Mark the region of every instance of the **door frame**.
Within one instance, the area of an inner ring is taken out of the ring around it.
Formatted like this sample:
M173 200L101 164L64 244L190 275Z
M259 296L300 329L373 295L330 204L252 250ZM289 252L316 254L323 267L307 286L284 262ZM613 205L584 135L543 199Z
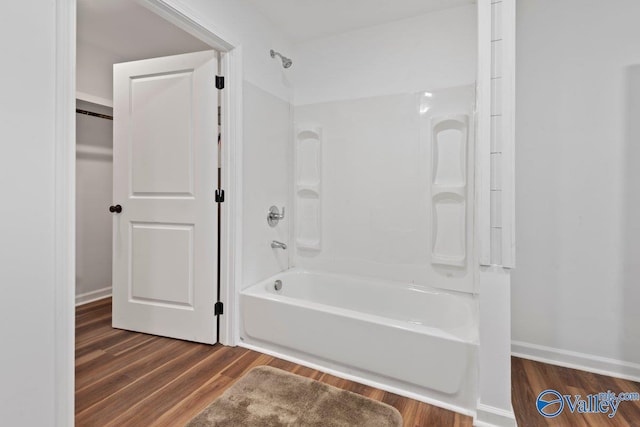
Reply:
M55 426L74 426L75 357L75 206L76 202L75 149L76 53L76 0L56 0L55 79L55 180L54 184L55 262L55 335L54 370L56 389ZM222 53L221 66L226 80L222 98L222 124L223 134L222 157L223 169L222 182L227 196L222 207L221 248L221 299L226 306L225 315L220 318L220 333L218 340L225 345L238 345L238 306L236 284L241 282L242 250L242 130L242 90L243 80L242 47L235 36L223 33L209 23L205 17L176 0L133 0Z

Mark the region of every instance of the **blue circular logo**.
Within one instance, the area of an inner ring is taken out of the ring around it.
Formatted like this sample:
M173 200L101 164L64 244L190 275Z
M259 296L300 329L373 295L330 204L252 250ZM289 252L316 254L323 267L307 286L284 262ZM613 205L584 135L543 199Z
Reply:
M540 393L537 398L536 402L536 406L539 413L545 417L550 418L556 417L563 411L564 405L564 401L560 393L552 389L548 389Z

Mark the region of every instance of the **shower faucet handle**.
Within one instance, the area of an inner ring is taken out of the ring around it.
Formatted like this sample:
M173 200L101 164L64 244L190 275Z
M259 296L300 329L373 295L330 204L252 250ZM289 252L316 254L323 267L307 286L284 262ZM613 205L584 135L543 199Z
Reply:
M277 206L271 206L269 209L267 217L268 224L272 227L274 227L278 224L280 220L284 219L285 215L285 207L282 208L282 212L281 214Z

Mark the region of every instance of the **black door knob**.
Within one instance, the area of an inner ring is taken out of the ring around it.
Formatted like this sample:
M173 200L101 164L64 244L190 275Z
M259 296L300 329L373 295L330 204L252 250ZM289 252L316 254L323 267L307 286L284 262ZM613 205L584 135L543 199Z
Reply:
M122 211L122 209L121 205L114 205L116 206L111 206L109 207L109 211L112 213L121 213Z

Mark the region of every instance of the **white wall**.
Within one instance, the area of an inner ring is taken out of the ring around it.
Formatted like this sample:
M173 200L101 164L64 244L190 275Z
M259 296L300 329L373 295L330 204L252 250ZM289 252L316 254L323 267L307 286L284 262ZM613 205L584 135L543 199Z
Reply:
M54 236L54 143L55 33L55 2L39 0L4 3L0 20L0 47L5 65L0 82L0 139L3 152L0 156L0 186L4 201L0 206L0 286L2 290L0 301L0 340L2 347L0 354L0 412L3 424L19 426L52 426L55 419L55 403L54 358L55 351Z
M531 345L544 346L541 353L561 361L564 351L578 352L578 363L590 365L594 356L635 363L635 374L640 377L640 311L637 306L640 299L639 229L640 198L638 168L640 161L638 119L640 112L640 27L637 22L640 11L640 3L634 0L588 1L519 0L517 14L517 62L516 209L518 265L512 280L513 339L519 342L519 351L535 352Z
M293 248L285 250L271 248L270 244L273 239L290 245L289 227L292 220L289 200L290 192L291 138L291 108L290 104L246 81L244 87L244 119L246 124L244 129L243 192L243 281L240 287L244 288L284 270L289 267L289 253ZM270 227L267 222L267 213L272 204L285 209L285 218L275 227Z
M76 84L77 91L107 100L113 101L113 64L126 61L123 57L111 52L78 39L77 46L77 54L76 65L77 69Z
M113 163L112 159L113 129L111 120L76 113L76 142L77 146L76 165L76 302L81 303L111 294L112 254L112 215L107 208L112 203L113 187ZM78 108L102 114L112 115L111 108L98 106L78 100Z
M295 123L319 125L322 129L321 252L297 250L294 265L306 268L378 277L426 285L441 284L446 278L451 289L473 291L473 278L469 268L432 266L430 238L435 234L429 225L433 214L430 199L431 144L430 119L448 114L466 113L471 120L474 101L473 83L476 77L476 10L473 4L314 40L297 45L294 57ZM468 203L468 225L467 250L471 253L472 204ZM430 91L429 105L420 105L424 91ZM468 87L449 93L437 90L454 86Z
M432 90L464 85L473 83L476 77L477 23L476 5L468 5L380 25L304 42L295 46L294 65L295 105L301 105L331 101Z

